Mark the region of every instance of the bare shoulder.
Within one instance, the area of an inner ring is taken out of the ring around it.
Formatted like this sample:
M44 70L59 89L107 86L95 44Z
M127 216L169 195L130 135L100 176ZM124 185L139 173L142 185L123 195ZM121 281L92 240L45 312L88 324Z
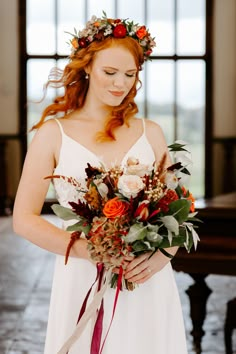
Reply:
M145 119L146 133L147 138L149 142L152 147L156 157L156 159L158 162L163 155L163 154L168 151L168 149L164 133L160 125L153 121L149 119Z
M55 134L59 136L60 134L59 126L55 119L50 119L46 121L36 130L35 136L40 136L44 137L51 136L51 137L55 135Z
M51 147L58 143L60 144L61 139L61 135L58 123L54 119L50 119L45 122L44 122L40 128L38 128L36 132L32 141L32 144L41 144L45 146Z
M151 142L155 143L157 141L166 145L166 141L165 138L164 133L160 125L153 121L149 119L145 119L146 133L147 137L150 141Z

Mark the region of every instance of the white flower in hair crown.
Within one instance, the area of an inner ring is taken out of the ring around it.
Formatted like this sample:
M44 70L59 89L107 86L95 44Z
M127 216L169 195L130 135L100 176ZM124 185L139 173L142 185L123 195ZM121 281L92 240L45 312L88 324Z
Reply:
M108 37L121 38L130 37L137 41L143 50L144 60L148 60L151 54L153 49L156 45L154 38L150 34L146 26L142 25L136 24L132 21L128 21L128 19L109 19L104 11L102 18L98 18L94 15L86 24L86 26L83 30L79 31L74 30L73 38L70 41L72 48L71 58L73 58L79 50L85 48L95 41L102 41Z

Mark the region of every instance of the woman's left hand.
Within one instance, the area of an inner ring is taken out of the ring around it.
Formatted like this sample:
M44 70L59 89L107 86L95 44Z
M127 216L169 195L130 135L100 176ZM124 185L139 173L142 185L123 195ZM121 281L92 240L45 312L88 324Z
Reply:
M151 256L151 253L146 253L135 258L127 266L124 276L127 281L141 284L145 282L162 269L171 259L167 257L159 251L158 251ZM172 252L167 253L175 254L178 248L179 247L172 247L168 249Z

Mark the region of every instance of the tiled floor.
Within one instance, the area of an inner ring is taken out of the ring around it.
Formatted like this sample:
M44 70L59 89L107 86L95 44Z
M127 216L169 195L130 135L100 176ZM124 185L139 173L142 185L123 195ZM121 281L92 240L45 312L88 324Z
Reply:
M43 354L43 349L45 336L49 299L53 268L54 256L47 252L14 235L11 226L11 217L1 217L0 220L0 354ZM204 325L205 335L202 342L202 354L225 354L224 345L223 328L226 304L228 300L236 296L236 277L216 276L208 276L207 281L208 285L213 291L209 298L207 310L207 317ZM190 332L191 330L191 322L189 318L189 307L188 298L184 291L193 283L191 279L188 275L180 273L176 274L176 278L182 303L188 342L189 354L193 354L192 344ZM236 351L236 330L233 337L234 347ZM55 218L50 216L49 220L55 222Z

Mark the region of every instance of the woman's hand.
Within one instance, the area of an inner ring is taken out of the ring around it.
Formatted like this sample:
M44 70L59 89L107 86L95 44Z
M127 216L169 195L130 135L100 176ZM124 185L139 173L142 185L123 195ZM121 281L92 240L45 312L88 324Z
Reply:
M125 272L127 268L131 261L133 261L135 257L133 256L125 256L122 261L121 265L124 271ZM113 273L119 274L120 268L120 266L116 266L117 264L117 260L118 259L114 258L114 263L111 258L111 264L114 264L115 266L112 271L113 271Z
M126 280L139 284L141 284L145 282L162 269L163 269L166 264L171 260L159 251L156 251L151 257L151 253L146 253L135 258L127 265L124 275ZM173 247L168 249L168 253L171 253L173 256L177 251L178 247Z

